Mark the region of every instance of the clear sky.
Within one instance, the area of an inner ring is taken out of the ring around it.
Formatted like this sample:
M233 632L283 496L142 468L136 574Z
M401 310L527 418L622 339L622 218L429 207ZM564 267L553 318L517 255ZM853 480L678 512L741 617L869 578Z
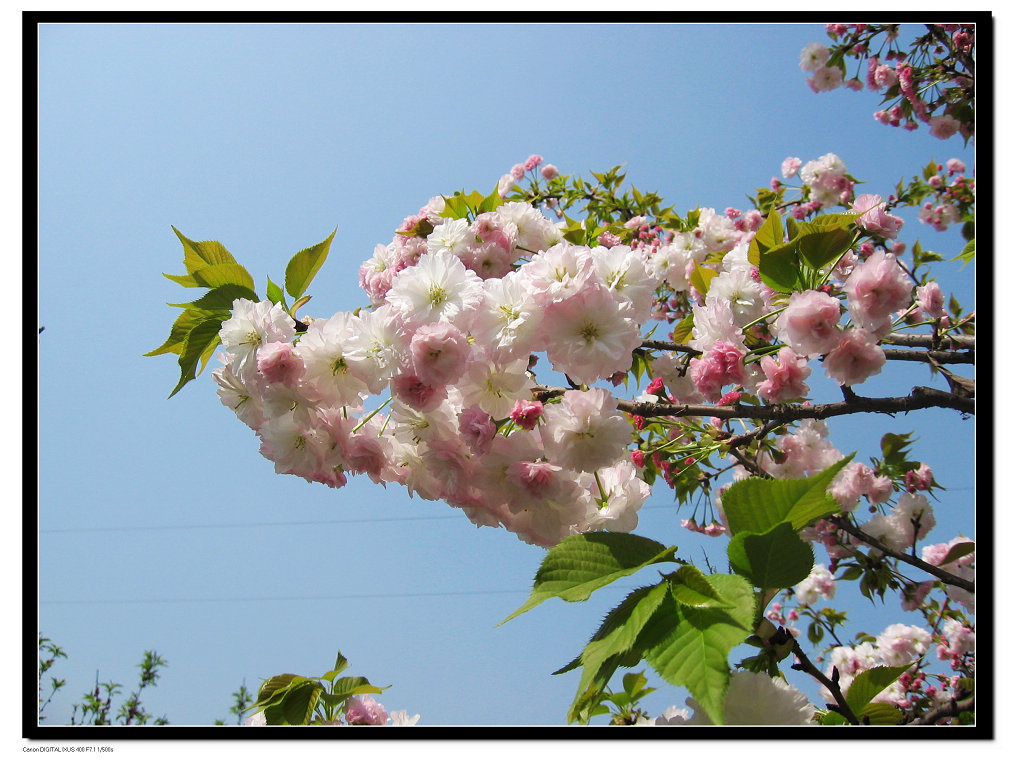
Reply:
M746 194L770 181L787 155L807 161L834 151L868 192L887 194L927 163L958 156L974 167L973 147L881 126L872 119L879 97L845 90L813 95L797 64L807 42L826 40L822 25L474 25L46 24L39 28L39 326L38 627L70 654L53 673L68 682L46 713L60 723L98 677L132 686L143 650L156 649L170 664L144 706L175 724L206 724L229 717L232 691L283 671L315 676L331 668L338 649L350 660L350 672L391 687L380 699L389 708L421 714L420 725L562 724L579 675L550 676L579 652L606 612L637 583L617 584L579 605L553 600L497 629L496 625L524 601L543 552L500 530L476 528L447 504L412 499L396 484L383 489L361 476L337 491L274 472L250 430L219 402L209 371L168 401L179 372L173 356L142 357L164 340L186 292L159 273L182 274L182 250L170 224L194 240L218 239L252 272L262 296L267 275L279 283L291 254L338 230L305 312L321 316L367 304L358 286L358 266L431 196L461 189L489 192L512 165L537 152L565 173L585 174L625 163L628 180L642 190L656 190L681 213L698 206L747 208ZM951 411L928 411L894 419L834 420L829 426L835 446L869 461L883 432L917 432L913 456L931 464L941 485L933 542L974 533L974 423ZM643 509L638 533L679 547L700 562L725 556L721 540L704 545L683 529L671 494L658 488ZM927 370L906 368L863 385L862 393L893 395L932 381ZM944 262L937 276L968 310L974 308L974 267ZM901 239L950 254L961 249L957 233L939 234L909 217ZM650 671L652 711L683 703L686 692L669 687ZM893 621L894 604L854 616L875 633Z

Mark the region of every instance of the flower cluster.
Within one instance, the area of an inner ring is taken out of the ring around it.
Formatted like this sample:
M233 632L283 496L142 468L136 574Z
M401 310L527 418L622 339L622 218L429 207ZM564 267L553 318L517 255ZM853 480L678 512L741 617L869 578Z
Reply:
M828 24L827 32L832 41L832 48L816 42L806 45L800 55L800 68L810 74L806 82L814 92L824 92L844 86L853 90L867 89L883 94L885 107L877 110L873 117L880 123L910 130L917 129L920 122L927 124L932 135L943 140L959 133L968 140L974 133L974 60L975 26L964 24L927 24L926 33L916 38L911 50L901 50L899 25L853 24ZM848 58L857 60L857 68L853 77L848 77Z

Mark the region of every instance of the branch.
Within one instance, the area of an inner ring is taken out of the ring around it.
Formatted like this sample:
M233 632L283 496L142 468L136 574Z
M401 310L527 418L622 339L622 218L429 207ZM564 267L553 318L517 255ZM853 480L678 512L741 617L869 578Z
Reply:
M914 566L950 585L956 586L974 594L975 590L975 583L962 578L930 564L913 555L908 555L895 551L883 543L854 526L845 519L838 516L832 516L827 519L838 528L864 543L890 556Z
M853 395L848 401L816 405L793 404L773 405L751 405L737 404L722 406L699 404L683 404L618 401L618 408L623 411L644 417L661 416L736 418L748 418L786 423L802 419L820 419L864 412L892 414L936 407L951 408L967 414L975 414L975 400L930 387L914 387L910 396L874 398ZM569 389L555 387L537 386L532 389L534 397L543 401L562 395Z
M908 724L926 725L934 724L941 719L959 715L961 712L974 710L975 702L975 695L959 700L952 699L949 704L933 711L923 716L916 718Z
M975 350L975 335L958 335L934 336L926 334L891 333L880 340L880 343L894 345L937 349L938 348L968 349Z
M916 361L945 364L975 364L974 350L964 351L914 351L902 349L883 349L885 356L888 360Z
M841 714L853 725L860 725L860 721L846 701L842 693L837 678L833 682L810 662L797 641L793 640L792 652L800 662L792 666L793 669L802 671L816 678L821 684L827 688L838 705L829 707Z

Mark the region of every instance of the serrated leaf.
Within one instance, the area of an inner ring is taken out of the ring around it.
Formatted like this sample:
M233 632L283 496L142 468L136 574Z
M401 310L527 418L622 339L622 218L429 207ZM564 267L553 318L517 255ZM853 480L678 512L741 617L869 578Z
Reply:
M274 304L279 304L288 311L284 293L281 287L268 278L266 294L268 299Z
M211 266L233 263L237 263L235 259L219 241L194 241L186 237L176 228L172 226L174 232L180 240L184 249L184 261L188 274L194 275L196 271Z
M895 682L912 664L907 664L900 666L877 666L857 674L850 685L845 695L846 702L860 720L870 702L885 689Z
M702 267L699 263L695 263L689 278L690 283L702 296L707 294L709 287L711 281L718 275L717 271L708 267Z
M390 687L383 687L372 685L367 678L360 676L354 677L344 677L334 682L333 688L331 694L339 697L343 700L353 695L360 694L379 694Z
M634 665L641 660L641 651L634 648L645 627L668 594L665 583L641 588L632 592L617 606L611 610L576 661L583 666L582 676L578 686L576 699L586 693L590 685L599 683L603 689L615 670L621 664ZM555 674L571 669L569 664Z
M790 523L797 532L819 518L840 511L840 506L827 492L828 486L838 472L854 457L854 453L817 474L803 479L766 479L753 477L734 482L723 494L722 501L730 532L734 535L742 530L762 534L784 521Z
M754 236L748 248L748 261L759 268L762 255L771 249L781 245L784 239L784 232L781 216L777 210L772 210Z
M274 676L264 681L259 690L258 695L258 703L262 703L272 697L278 691L285 688L295 680L305 679L295 674L287 673L278 675Z
M644 657L663 679L674 685L686 687L716 725L724 723L724 700L729 680L728 653L751 634L755 605L754 594L747 579L734 575L715 574L708 577L710 583L733 604L731 608L682 608L680 617L671 632L656 645L646 650Z
M217 309L231 310L235 299L245 299L256 302L260 300L254 291L244 286L233 283L228 283L214 288L198 299L192 302L169 305L182 308Z
M683 565L674 573L667 576L669 587L674 599L681 605L692 607L728 607L732 604L721 595L708 580L707 576L693 565Z
M181 376L177 385L170 394L169 399L173 396L187 383L195 378L198 364L203 358L205 362L219 340L219 332L221 328L222 320L214 316L199 323L187 334L183 344L183 348L178 361L181 369Z
M789 242L770 249L762 254L760 258L759 271L762 281L772 289L782 293L790 293L797 287L800 277L799 260L796 242Z
M500 625L552 597L559 597L569 602L585 600L597 589L654 563L675 562L676 547L667 547L655 541L632 534L605 532L591 532L568 537L549 550L536 573L532 592L527 602L502 621Z
M196 281L191 275L186 275L182 276L172 275L166 273L162 273L164 277L185 287L201 287L201 284Z
M302 296L327 258L332 240L337 231L337 226L325 240L315 245L302 250L295 254L286 267L285 280L285 289L294 299Z
M267 724L272 725L308 725L324 688L319 683L308 680L298 684L290 685L280 702L269 705L264 708L264 713Z
M741 531L733 535L727 549L732 570L748 579L756 587L762 589L780 589L793 586L807 577L813 568L814 556L811 546L800 539L798 533L789 522L782 522L763 533Z
M954 261L961 260L965 265L975 258L975 239L973 238L968 241L960 253L950 261Z
M839 257L851 247L854 235L850 229L842 227L833 221L819 223L825 216L804 225L797 241L797 247L799 255L812 269L819 269Z
M207 310L190 308L181 313L174 322L169 336L163 344L156 349L145 354L142 356L155 356L160 354L171 353L180 354L183 350L184 341L188 333L199 323L211 318L218 318L223 321L229 318L230 313L223 310Z
M220 286L236 284L254 292L254 280L248 271L241 265L237 263L224 263L207 266L196 270L192 274L193 278L199 285L214 289Z

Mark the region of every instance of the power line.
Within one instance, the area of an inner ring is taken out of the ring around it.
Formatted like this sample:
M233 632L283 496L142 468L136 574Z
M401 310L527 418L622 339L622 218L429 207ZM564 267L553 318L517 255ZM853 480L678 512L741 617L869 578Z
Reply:
M354 518L339 520L306 521L262 522L143 526L85 527L47 529L39 529L39 534L150 531L209 529L225 529L267 527L286 527L396 522L423 521L460 520L456 514L447 515L362 518ZM679 506L675 503L645 504L640 510L669 509ZM949 488L947 491L971 491L975 486Z
M508 590L431 592L389 593L337 595L293 596L289 595L272 597L267 596L238 598L184 598L116 600L73 600L39 601L39 605L106 605L141 604L206 603L304 601L393 598L435 597L513 594L524 595L529 594L531 590L521 589Z

